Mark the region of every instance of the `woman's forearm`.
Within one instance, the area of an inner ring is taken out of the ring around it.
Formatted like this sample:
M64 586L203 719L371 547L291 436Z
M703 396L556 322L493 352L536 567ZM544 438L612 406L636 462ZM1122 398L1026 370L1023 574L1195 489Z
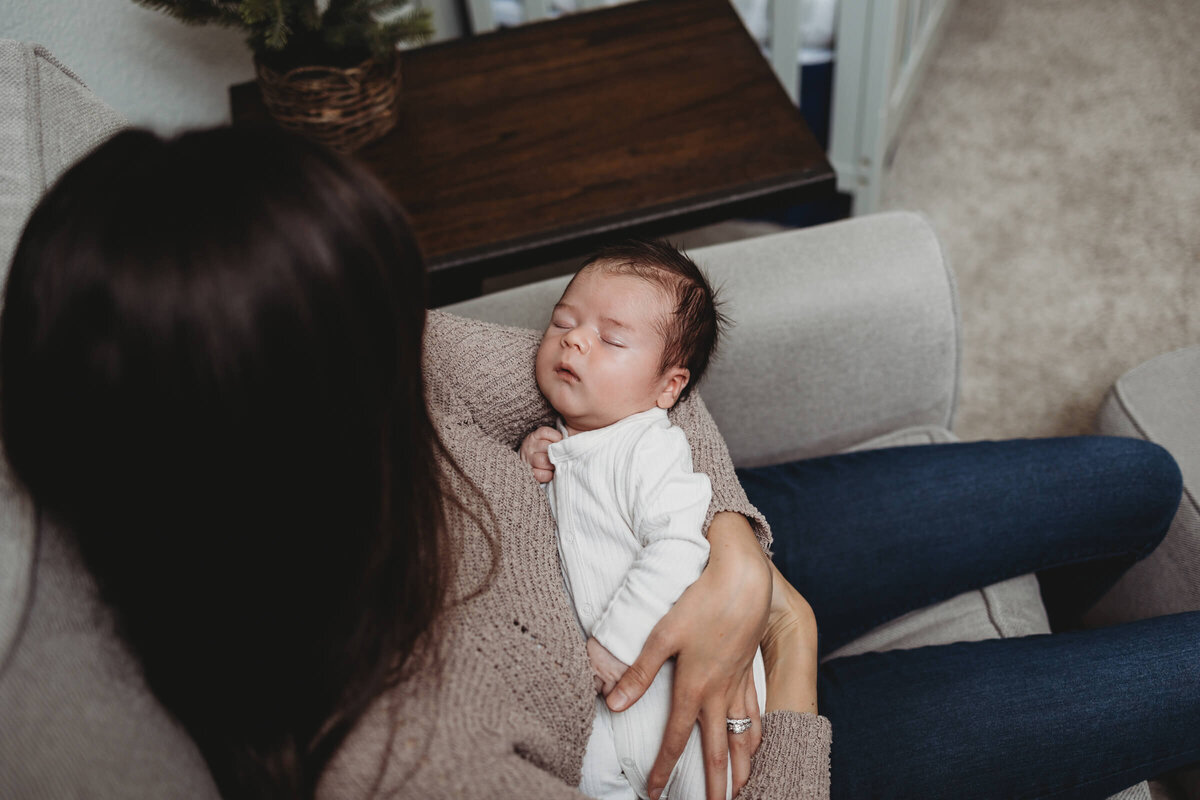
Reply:
M801 650L789 650L777 654L772 660L768 660L764 651L764 661L766 669L766 683L767 693L765 703L765 711L791 711L818 714L816 691L816 659Z
M770 580L768 559L764 556L758 539L748 519L740 513L723 511L715 514L706 533L710 548L709 564L711 568L724 569L727 563L744 575L746 579L761 587L764 595Z
M769 567L772 578L772 598L767 627L761 643L766 674L767 696L764 703L766 712L784 710L817 714L817 630L815 617L808 603L780 573L773 563Z
M534 361L539 339L536 331L497 325L434 310L427 317L424 347L424 372L448 377L429 384L442 390L441 394L431 392L428 402L437 415L459 414L492 439L503 443L515 450L529 433L539 426L551 423L554 417L553 411L538 389L534 375Z

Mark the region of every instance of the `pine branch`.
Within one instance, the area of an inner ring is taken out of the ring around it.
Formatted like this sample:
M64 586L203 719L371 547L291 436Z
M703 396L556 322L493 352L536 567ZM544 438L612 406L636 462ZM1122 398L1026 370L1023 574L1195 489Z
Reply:
M359 4L363 7L365 11L377 17L383 17L393 12L401 10L411 5L410 0L359 0Z
M381 56L395 49L398 43L413 43L422 44L428 41L432 35L431 13L425 9L416 9L399 17L379 24L370 33L370 48L375 55Z
M265 22L269 19L273 0L244 0L240 4L240 10L241 16L245 24L249 27L257 26Z
M339 52L386 55L394 50L397 42L426 42L432 34L431 13L426 10L413 8L411 0L330 0L323 17L317 10L316 0L133 0L140 5L164 12L188 24L211 23L244 28L248 31L251 48L257 53L288 51L299 57L336 58Z
M216 0L133 0L138 4L150 9L162 11L188 24L206 24L211 23L235 26L242 25L241 16L236 7L236 2L220 2Z
M390 15L403 11L407 13L411 11L413 4L412 0L331 0L330 7L331 15L339 19L354 20L384 19Z
M283 0L274 0L273 7L273 14L270 19L264 38L265 44L272 49L282 50L286 44L287 38L291 31L287 23L286 12L283 6Z

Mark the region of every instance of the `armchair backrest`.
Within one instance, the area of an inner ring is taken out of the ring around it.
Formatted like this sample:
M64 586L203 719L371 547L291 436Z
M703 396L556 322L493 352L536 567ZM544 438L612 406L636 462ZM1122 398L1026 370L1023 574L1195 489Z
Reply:
M954 281L936 236L924 217L908 212L892 212L697 249L688 253L707 273L726 301L725 309L734 324L699 389L727 441L736 464L750 466L828 454L908 426L951 426L958 392L960 352L960 325ZM541 329L569 278L561 277L448 306L446 311L507 324Z

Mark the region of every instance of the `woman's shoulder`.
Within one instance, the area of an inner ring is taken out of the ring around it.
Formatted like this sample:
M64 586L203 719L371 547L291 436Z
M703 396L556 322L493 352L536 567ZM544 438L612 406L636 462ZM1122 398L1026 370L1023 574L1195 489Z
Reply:
M423 358L426 380L433 387L443 384L475 392L481 390L481 384L488 384L517 375L532 375L539 337L536 331L481 321L434 310L427 315Z
M466 355L477 357L483 353L493 353L523 356L531 354L530 348L535 348L541 335L535 330L498 324L461 316L438 310L430 310L427 315L425 332L427 360L459 357Z
M423 368L431 411L436 416L456 423L471 422L486 435L510 449L515 449L526 434L553 418L552 411L538 390L534 369L540 334L532 330L469 319L440 311L431 311L427 316Z

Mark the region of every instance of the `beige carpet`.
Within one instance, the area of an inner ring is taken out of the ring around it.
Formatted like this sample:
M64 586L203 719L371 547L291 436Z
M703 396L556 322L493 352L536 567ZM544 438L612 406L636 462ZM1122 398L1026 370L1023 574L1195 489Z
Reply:
M884 196L884 206L925 212L940 235L959 282L964 332L963 386L956 431L964 439L1087 433L1106 390L1120 374L1158 353L1200 341L1200 4L1194 0L964 0L952 17L901 135Z
M963 0L951 19L902 132L884 194L884 207L918 210L927 215L939 234L958 279L964 330L963 382L956 431L965 440L1088 433L1107 388L1125 371L1162 352L1200 342L1200 1L1185 0ZM1186 796L1166 783L1152 782L1154 798Z

